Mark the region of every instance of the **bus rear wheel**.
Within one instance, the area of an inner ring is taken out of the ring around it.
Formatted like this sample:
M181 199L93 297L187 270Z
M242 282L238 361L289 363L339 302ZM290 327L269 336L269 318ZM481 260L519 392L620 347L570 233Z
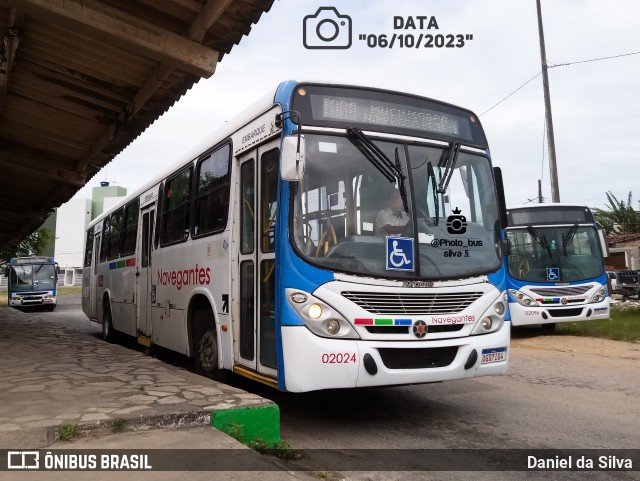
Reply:
M102 336L104 341L109 342L114 342L115 338L115 333L113 329L111 312L109 303L107 302L104 308L103 314L102 327Z
M218 372L218 343L211 310L201 309L194 312L193 324L195 328L195 352L194 358L196 371L201 374L206 376L211 377Z
M201 336L198 347L196 361L196 367L200 373L210 377L216 373L218 369L218 350L216 334L214 329L208 330Z

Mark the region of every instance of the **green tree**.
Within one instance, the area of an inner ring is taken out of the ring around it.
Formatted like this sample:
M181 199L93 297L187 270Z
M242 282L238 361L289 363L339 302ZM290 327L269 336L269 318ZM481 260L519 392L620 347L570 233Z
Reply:
M37 255L42 255L43 251L52 237L51 231L47 228L41 227L15 245L4 248L0 248L0 263L7 263L11 258L24 256Z
M636 233L640 232L640 212L634 210L632 202L632 193L629 191L627 201L619 200L610 192L606 193L609 210L595 209L595 215L596 219L604 228L610 234Z

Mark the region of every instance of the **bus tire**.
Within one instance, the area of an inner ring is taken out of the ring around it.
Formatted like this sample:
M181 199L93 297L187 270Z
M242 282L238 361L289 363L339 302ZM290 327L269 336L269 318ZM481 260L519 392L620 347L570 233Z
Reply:
M51 305L47 306L47 308L50 312L54 311L54 310L56 306L57 305Z
M199 310L194 313L194 331L196 335L195 340L195 353L194 358L196 371L200 374L211 377L218 372L218 342L215 327L210 311L204 310Z
M102 336L104 341L111 343L115 341L115 332L113 328L111 312L110 305L107 299L103 312L102 329Z
M541 330L547 332L554 331L556 327L556 323L547 323L541 325Z

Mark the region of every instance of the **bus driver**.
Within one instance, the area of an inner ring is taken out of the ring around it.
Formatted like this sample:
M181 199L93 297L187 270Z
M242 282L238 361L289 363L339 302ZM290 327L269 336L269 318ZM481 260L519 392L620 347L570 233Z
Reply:
M402 198L399 190L394 189L389 192L388 201L389 207L382 209L377 213L375 225L375 232L377 236L397 235L402 233L406 224L409 222L409 214L404 210Z

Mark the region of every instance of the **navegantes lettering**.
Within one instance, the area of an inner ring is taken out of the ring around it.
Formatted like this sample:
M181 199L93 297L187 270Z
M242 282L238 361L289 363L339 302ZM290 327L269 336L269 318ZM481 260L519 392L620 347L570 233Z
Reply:
M207 268L199 267L196 263L195 267L196 268L170 271L163 271L161 268L157 273L157 283L165 286L170 285L175 286L179 291L184 286L194 286L209 285L211 281L210 272L211 270L208 266Z

